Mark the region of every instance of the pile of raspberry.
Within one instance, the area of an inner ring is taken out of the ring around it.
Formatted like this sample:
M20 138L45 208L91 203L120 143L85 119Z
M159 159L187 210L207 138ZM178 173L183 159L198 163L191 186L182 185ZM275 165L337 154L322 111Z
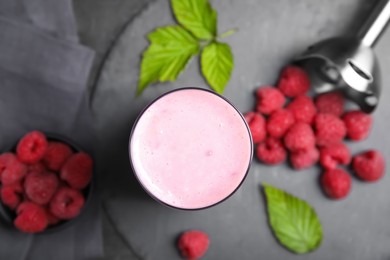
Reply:
M368 150L352 156L350 150L343 140L358 141L366 139L369 134L372 124L372 117L359 110L344 111L345 101L341 93L336 92L319 95L314 98L308 95L310 87L310 81L306 73L301 68L294 66L287 66L282 71L276 87L270 86L262 86L256 90L256 105L254 111L248 112L244 116L249 126L256 149L255 154L258 159L265 164L274 165L281 164L288 159L292 167L297 170L308 168L318 164L324 169L320 179L321 187L328 197L334 199L341 199L346 197L352 188L351 176L346 169L350 168L359 179L369 182L375 182L383 177L385 169L385 162L381 152L374 150Z
M36 233L44 231L46 228L74 218L78 216L84 204L85 200L83 193L88 186L92 178L93 162L90 156L84 152L76 152L67 144L63 142L48 140L46 136L41 132L37 131L33 131L28 133L18 142L15 153L11 152L7 152L0 155L0 184L1 182L0 194L1 202L11 210L15 215L14 224L16 228L23 232L30 233Z

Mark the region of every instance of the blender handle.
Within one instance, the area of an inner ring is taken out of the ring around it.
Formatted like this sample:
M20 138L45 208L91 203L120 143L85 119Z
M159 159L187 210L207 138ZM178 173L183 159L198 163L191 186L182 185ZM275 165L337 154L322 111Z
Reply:
M358 34L358 37L365 46L373 47L379 38L381 34L384 30L390 18L390 0L379 0L360 30Z

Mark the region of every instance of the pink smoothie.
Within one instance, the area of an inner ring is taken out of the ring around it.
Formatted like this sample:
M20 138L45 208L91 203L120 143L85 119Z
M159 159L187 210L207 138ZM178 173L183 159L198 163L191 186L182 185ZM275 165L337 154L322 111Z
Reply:
M139 118L132 132L129 148L130 156L133 168L138 179L144 188L154 197L164 203L174 207L185 209L198 209L213 205L223 200L233 193L240 185L245 177L249 167L252 155L252 142L248 128L241 114L230 104L226 100L211 92L205 90L193 88L188 88L174 91L162 96L150 105Z

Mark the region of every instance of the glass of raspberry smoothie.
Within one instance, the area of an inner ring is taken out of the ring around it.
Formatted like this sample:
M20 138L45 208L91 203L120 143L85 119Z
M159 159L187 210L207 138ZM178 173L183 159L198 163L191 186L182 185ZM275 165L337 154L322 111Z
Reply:
M183 209L203 209L214 205L224 200L233 194L239 187L245 178L249 169L253 153L253 144L249 129L242 115L231 103L221 96L211 91L199 88L182 88L167 93L159 97L143 110L136 121L130 137L129 148L130 159L135 175L144 189L156 200L174 208Z

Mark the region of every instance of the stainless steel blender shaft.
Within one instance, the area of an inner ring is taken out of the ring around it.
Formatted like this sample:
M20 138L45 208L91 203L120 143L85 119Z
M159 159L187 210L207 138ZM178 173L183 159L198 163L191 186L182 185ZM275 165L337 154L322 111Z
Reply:
M314 91L320 93L339 91L346 97L358 104L363 111L369 113L375 110L379 102L381 90L381 85L379 64L372 48L377 42L389 21L390 17L390 0L380 0L376 5L363 25L357 35L337 37L323 40L311 46L302 54L293 61L303 67L308 73L310 77Z
M377 41L387 25L390 18L390 0L381 0L375 7L366 21L363 25L358 34L358 37L365 46L373 47Z

